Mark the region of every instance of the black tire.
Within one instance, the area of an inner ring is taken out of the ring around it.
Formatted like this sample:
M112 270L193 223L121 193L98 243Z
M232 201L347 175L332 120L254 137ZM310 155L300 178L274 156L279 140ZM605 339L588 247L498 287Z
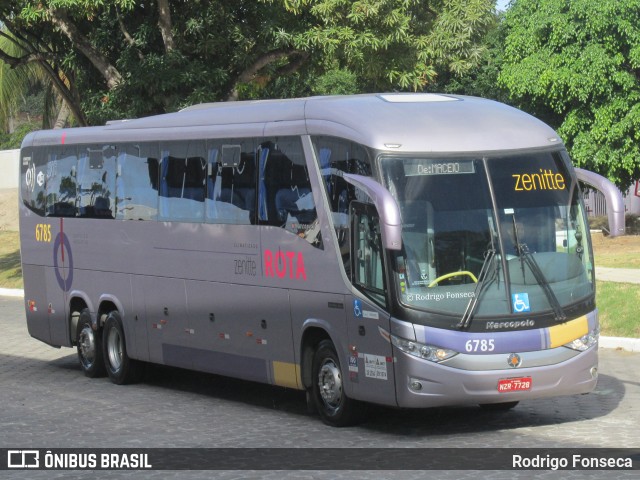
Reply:
M101 330L93 330L90 312L85 308L80 313L76 331L77 351L79 362L84 375L90 378L96 378L106 376L106 371L104 362Z
M119 313L116 311L112 311L108 315L103 328L103 353L104 361L107 373L111 381L115 384L121 385L134 383L140 380L142 373L142 363L129 358L127 354L126 347L125 337Z
M338 427L353 425L361 420L362 409L358 408L358 402L349 398L344 391L342 372L339 359L334 346L330 340L322 340L314 353L312 365L312 385L311 390L313 402L323 422L328 425Z
M486 404L480 404L481 408L487 411L500 412L507 411L512 409L519 404L519 401L513 401L511 402L498 403Z

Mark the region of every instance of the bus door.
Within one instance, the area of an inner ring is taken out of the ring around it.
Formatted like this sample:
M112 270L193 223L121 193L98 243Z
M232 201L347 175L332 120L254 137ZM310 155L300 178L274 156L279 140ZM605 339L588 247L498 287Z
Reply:
M347 310L347 318L349 346L348 372L353 398L365 397L376 403L396 405L394 369L391 345L381 334L379 327L388 332L390 328L390 315L385 311L386 299L386 286L383 257L383 250L378 213L373 205L352 201L350 208L350 220L352 236L351 274L353 284L359 292L351 296L350 306Z

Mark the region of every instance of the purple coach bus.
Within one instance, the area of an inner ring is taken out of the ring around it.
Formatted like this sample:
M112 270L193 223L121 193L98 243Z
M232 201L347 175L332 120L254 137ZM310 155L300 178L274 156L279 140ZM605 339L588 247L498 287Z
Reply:
M303 390L325 423L340 427L358 420L362 402L410 408L474 404L498 410L513 408L520 400L591 392L596 386L598 331L593 260L589 230L577 177L562 142L551 128L521 111L493 101L469 97L432 94L375 94L199 105L174 113L92 127L33 132L24 139L21 152L20 232L27 321L31 336L55 347L76 347L81 368L88 377L107 375L116 385L136 381L146 363L163 364Z

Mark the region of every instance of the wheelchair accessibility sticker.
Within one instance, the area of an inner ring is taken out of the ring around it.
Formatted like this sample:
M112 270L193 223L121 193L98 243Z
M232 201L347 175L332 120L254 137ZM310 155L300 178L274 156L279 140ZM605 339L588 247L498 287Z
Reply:
M357 299L354 299L353 304L354 317L358 318L379 319L379 315L378 312L370 310L365 310L361 301Z
M513 308L516 313L530 312L530 307L529 298L527 293L513 293L512 296L512 300Z
M354 316L357 318L361 318L363 315L362 310L362 306L361 301L356 299L356 300L353 301L354 311Z

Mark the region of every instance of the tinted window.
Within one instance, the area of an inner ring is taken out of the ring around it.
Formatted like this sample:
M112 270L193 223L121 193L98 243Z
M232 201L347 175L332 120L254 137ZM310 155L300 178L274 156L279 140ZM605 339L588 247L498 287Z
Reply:
M370 201L365 193L348 184L339 174L339 172L371 176L371 164L366 150L360 144L333 137L313 137L315 150L332 213L332 217L345 269L348 274L351 266L349 238L350 227L348 219L349 204L354 200L359 200L365 202Z
M118 151L118 167L116 185L116 218L128 220L153 220L157 218L159 165L157 148L152 144L144 144L140 145L125 145Z
M206 200L206 221L210 223L235 224L250 224L255 223L256 193L256 153L255 142L251 139L230 139L209 142L206 182L207 189Z
M77 198L78 212L79 216L93 218L114 218L116 170L116 159L117 151L114 146L91 146L83 149L82 153L79 157L77 179L78 183Z
M308 171L300 139L296 137L270 139L262 143L259 152L259 218L262 223L280 227L306 240L313 245L320 247L322 245L315 204L313 197Z
M385 305L385 285L383 267L383 250L381 241L380 224L378 215L374 207L369 204L362 204L358 202L351 203L354 234L354 244L353 249L355 253L353 257L354 263L354 284L366 295L382 305Z
M76 203L77 189L77 182L76 178L78 161L77 156L76 149L72 147L53 148L49 154L46 177L47 209L47 216L75 217L77 213Z
M44 215L46 206L46 193L47 161L48 157L43 149L31 149L23 151L22 163L21 190L23 203L32 210L40 215Z
M163 145L162 150L162 159L160 171L159 198L159 220L170 220L196 222L204 221L206 176L207 167L205 141L190 141L188 142L179 142Z

